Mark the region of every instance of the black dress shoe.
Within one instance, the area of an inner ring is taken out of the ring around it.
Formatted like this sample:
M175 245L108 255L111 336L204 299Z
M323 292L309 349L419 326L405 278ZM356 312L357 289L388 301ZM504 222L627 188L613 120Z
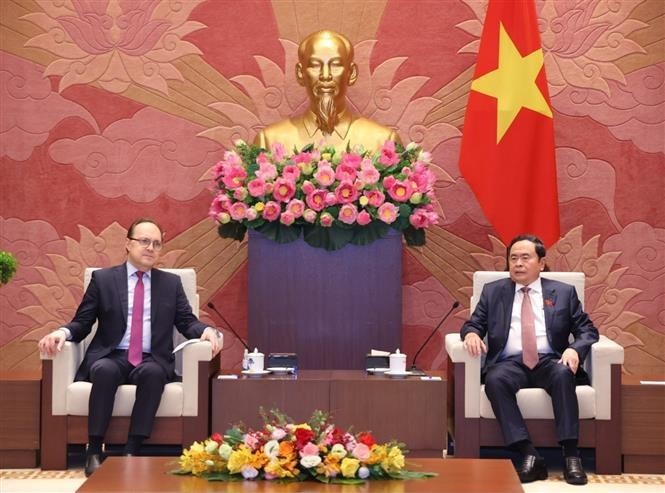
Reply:
M580 457L565 457L565 462L564 477L567 483L574 485L583 485L587 484L588 480L587 476L583 469Z
M525 456L521 465L517 471L521 483L527 483L539 480L547 479L548 474L544 458L531 455Z
M85 476L88 477L94 473L100 466L102 461L100 454L91 454L86 457L85 468Z

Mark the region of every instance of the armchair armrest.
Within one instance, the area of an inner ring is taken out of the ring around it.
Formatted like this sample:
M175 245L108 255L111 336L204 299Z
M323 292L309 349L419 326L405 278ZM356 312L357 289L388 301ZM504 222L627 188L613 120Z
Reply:
M480 418L480 384L481 380L480 376L481 362L481 357L472 357L464 347L463 342L460 338L459 333L450 333L445 336L445 347L451 361L456 364L463 364L465 375L464 381L465 407L465 418Z
M183 363L182 376L183 398L183 416L198 416L199 368L199 361L212 361L212 349L211 344L207 341L201 341L186 346L183 350Z
M81 344L67 341L60 352L50 356L40 352L40 360L52 360L53 370L52 393L52 415L67 415L66 404L67 388L74 380L75 375L83 356L83 348Z
M602 334L599 340L591 346L591 351L588 371L590 376L592 387L594 388L596 397L596 419L609 420L613 417L611 416L612 382L612 373L611 369L612 365L621 365L624 361L624 348Z

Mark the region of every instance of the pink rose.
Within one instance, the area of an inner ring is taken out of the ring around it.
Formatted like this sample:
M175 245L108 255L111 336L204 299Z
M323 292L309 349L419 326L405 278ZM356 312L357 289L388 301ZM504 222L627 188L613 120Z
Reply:
M373 207L379 207L384 203L385 199L385 195L379 190L373 190L365 191L364 194L369 200L369 204Z
M306 222L313 223L315 222L317 217L317 213L314 210L310 209L306 209L303 214L303 218L304 218Z
M380 206L378 210L378 216L380 220L387 224L391 224L397 219L398 213L398 208L393 204L387 202Z
M288 165L284 167L282 172L282 176L286 179L290 181L295 182L299 179L301 171L299 167L295 165Z
M415 210L409 217L409 222L414 228L419 229L426 228L433 224L438 224L438 214L432 210L429 210L425 207L420 207Z
M396 179L394 176L390 175L386 177L385 177L382 183L385 189L388 189L392 187L396 181Z
M267 181L275 179L277 176L277 169L275 165L271 163L265 153L260 153L257 158L257 162L259 165L259 169L254 173L257 177Z
M281 210L279 203L272 201L268 201L265 205L264 209L262 213L262 217L268 221L274 221L280 216Z
M321 186L325 187L329 186L333 184L335 179L335 173L333 169L329 166L319 166L317 170L314 174L314 177Z
M280 222L285 225L288 226L292 225L294 223L295 219L294 215L290 212L286 211L280 215Z
M240 187L236 189L235 188L233 195L234 199L242 201L243 200L247 197L247 189L244 187Z
M222 179L225 186L230 189L234 189L239 187L243 185L244 181L247 176L245 169L241 166L237 165L231 166L225 166L224 175Z
M247 206L244 202L236 202L231 205L229 212L232 219L238 221L242 220L246 218Z
M335 171L335 176L337 180L342 181L354 181L356 177L356 169L349 165L342 163L338 165Z
M339 214L338 219L346 224L352 224L355 222L358 215L358 211L355 205L351 204L344 204L341 208Z
M312 193L315 189L315 187L311 181L307 180L305 180L302 185L302 190L305 195Z
M309 163L312 159L312 153L304 152L303 153L299 153L294 155L293 157L293 161L295 164L302 163Z
M335 189L335 195L339 203L349 203L354 202L358 198L359 192L352 182L344 181Z
M298 199L292 199L286 206L286 210L294 216L294 218L300 218L303 214L305 209L305 205L303 201Z
M320 219L320 223L322 227L328 227L332 226L334 219L332 215L326 212L325 212L321 214Z
M251 207L247 209L246 214L246 219L250 221L251 221L255 220L258 216L258 212L253 208Z
M309 207L315 211L321 211L325 206L325 200L327 192L324 190L318 189L306 195L305 199L308 207Z
M249 194L253 197L259 197L265 195L266 191L266 184L264 180L259 178L255 178L248 183L248 188Z
M301 457L310 456L318 456L319 454L319 450L318 446L311 442L308 442L300 451L299 453Z
M409 182L399 180L395 180L392 186L388 189L388 193L392 199L398 202L406 202L411 196L414 190Z
M353 449L351 453L356 458L362 461L366 461L370 457L371 453L370 448L366 444L362 443L358 443Z
M279 178L274 182L273 195L273 199L283 202L288 202L295 194L295 184L291 181L284 178Z
M362 182L366 184L373 184L379 181L380 175L379 171L376 168L371 162L372 161L367 160L369 164L365 164L364 160L360 170L359 177Z
M244 435L243 440L244 444L248 447L253 451L254 451L258 448L259 442L258 438L252 434L248 433Z
M326 206L331 206L337 204L337 198L334 192L328 192L326 195L325 202L326 200Z
M384 144L381 149L381 154L378 161L386 166L391 166L399 162L399 157L395 150L395 142L388 139Z
M364 210L359 213L357 218L356 220L359 225L364 226L370 223L372 220L371 215L366 211Z
M352 152L350 153L346 153L343 155L340 165L348 166L354 169L357 169L363 159L361 155Z

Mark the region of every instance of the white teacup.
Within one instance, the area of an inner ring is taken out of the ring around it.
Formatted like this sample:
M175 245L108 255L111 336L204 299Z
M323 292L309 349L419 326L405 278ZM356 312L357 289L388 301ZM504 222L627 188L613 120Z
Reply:
M256 373L264 371L264 354L260 352L259 353L256 347L253 352L247 354L247 371Z
M402 353L397 349L395 353L390 354L389 359L390 373L404 373L406 370L406 355Z

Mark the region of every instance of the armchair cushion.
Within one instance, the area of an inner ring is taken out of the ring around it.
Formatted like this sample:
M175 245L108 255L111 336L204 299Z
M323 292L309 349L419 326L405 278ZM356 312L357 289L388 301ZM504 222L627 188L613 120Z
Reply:
M518 405L522 414L525 419L554 419L551 398L544 389L536 388L520 389L517 394ZM596 418L596 392L591 386L583 385L576 388L579 410L579 419ZM484 418L495 419L495 417L490 402L485 393L485 385L481 385L481 391L480 403L480 417Z
M182 416L183 404L183 384L180 382L174 382L166 384L156 415L158 417L175 417ZM89 382L78 381L69 385L67 389L67 410L66 414L77 416L88 416L88 402L92 384ZM118 389L116 393L112 416L130 416L134 405L135 399L136 385L121 385Z

